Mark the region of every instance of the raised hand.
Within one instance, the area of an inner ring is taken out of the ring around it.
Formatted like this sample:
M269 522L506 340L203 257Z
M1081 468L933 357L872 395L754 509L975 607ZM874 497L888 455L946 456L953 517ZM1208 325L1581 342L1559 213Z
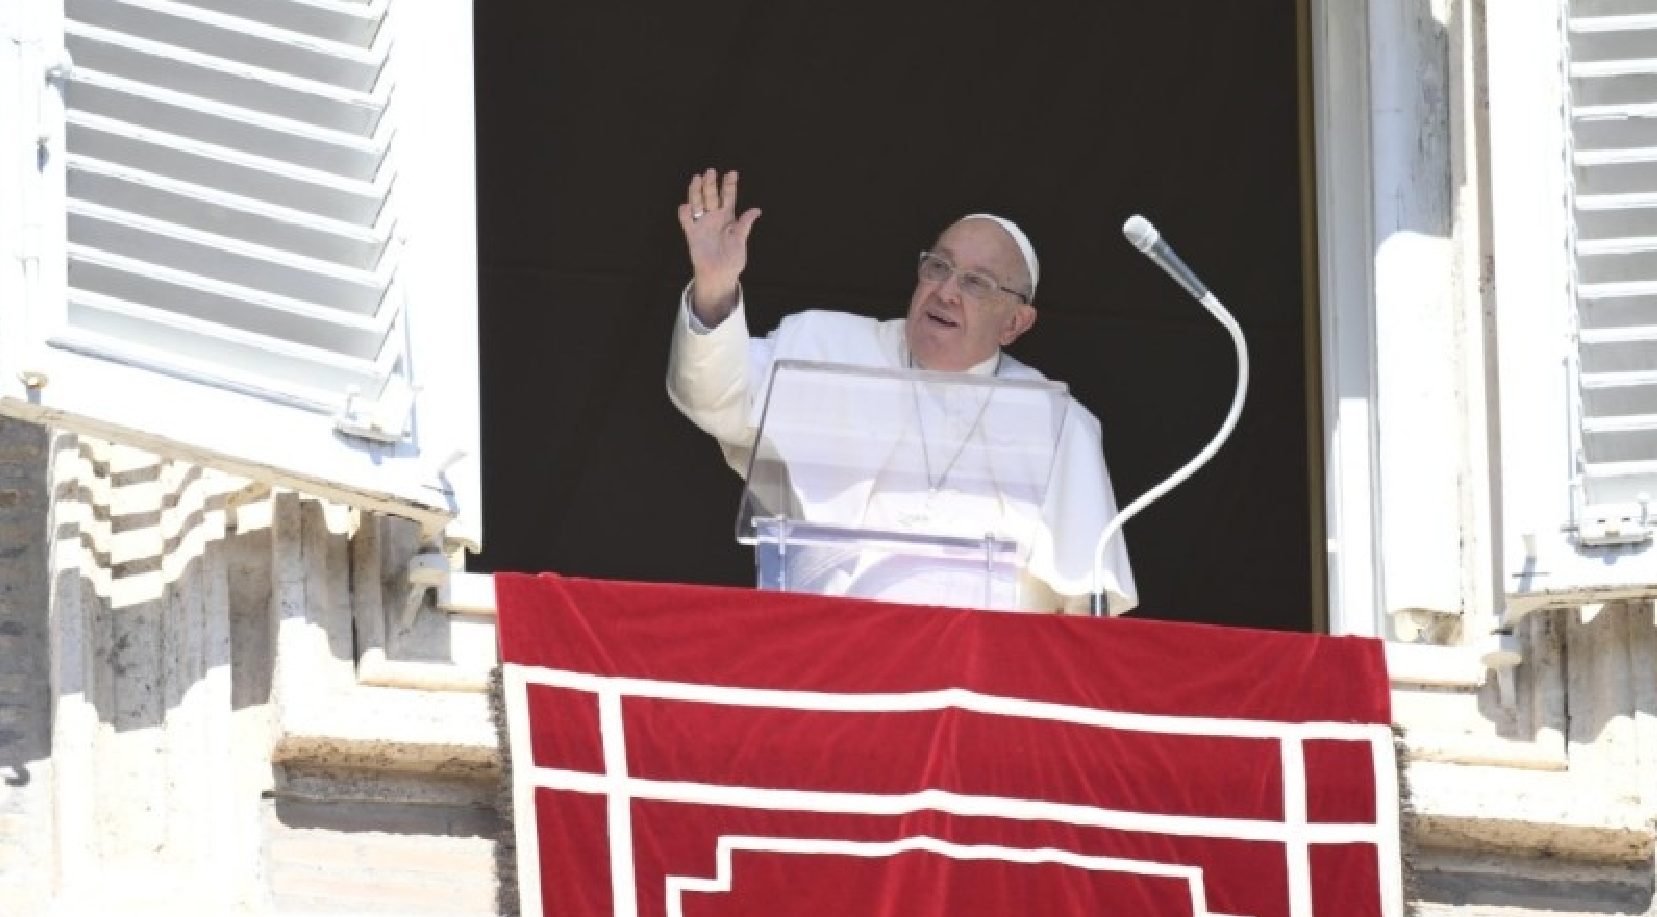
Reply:
M710 327L719 324L735 309L739 277L746 265L748 236L761 211L755 207L738 216L736 207L738 176L736 171L728 171L721 180L717 171L710 168L690 178L686 201L678 207L679 222L684 232L694 272L691 306L702 323Z

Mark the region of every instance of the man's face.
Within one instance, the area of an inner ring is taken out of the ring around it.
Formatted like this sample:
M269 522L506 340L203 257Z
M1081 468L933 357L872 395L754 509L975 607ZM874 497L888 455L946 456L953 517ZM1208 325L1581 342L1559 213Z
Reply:
M1016 243L994 221L970 219L955 223L941 235L931 251L955 265L955 274L939 282L919 280L912 296L904 330L913 359L922 368L940 371L963 371L992 357L1000 347L1010 344L1035 321L1035 309L1012 294L1001 290L977 299L963 294L958 283L963 274L976 273L993 278L999 285L1022 291L1029 290L1026 268Z

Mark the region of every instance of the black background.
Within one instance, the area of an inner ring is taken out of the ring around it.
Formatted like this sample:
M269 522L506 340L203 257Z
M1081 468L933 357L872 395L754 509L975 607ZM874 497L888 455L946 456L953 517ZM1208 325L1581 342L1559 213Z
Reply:
M1312 626L1295 5L1230 2L1191 4L909 2L901 4L728 0L666 5L494 2L476 6L486 550L472 566L661 581L751 583L752 559L732 538L739 484L714 445L667 403L663 381L672 307L690 269L674 213L691 172L710 166L742 170L742 205L762 207L744 280L754 333L767 332L784 313L821 306L895 318L912 290L914 255L957 215L986 209L1019 221L1043 260L1037 324L1012 352L1070 388L1101 420L1119 503L1124 505L1188 459L1213 434L1229 402L1235 365L1225 332L1119 236L1123 219L1143 211L1236 313L1250 339L1254 379L1240 429L1213 463L1126 528L1145 616L1308 630Z

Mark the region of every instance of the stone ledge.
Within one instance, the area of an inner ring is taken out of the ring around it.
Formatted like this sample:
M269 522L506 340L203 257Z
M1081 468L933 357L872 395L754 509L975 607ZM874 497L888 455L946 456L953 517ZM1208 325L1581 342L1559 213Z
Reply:
M1500 854L1428 848L1416 851L1416 890L1420 897L1416 903L1420 916L1439 915L1446 917L1497 917L1565 917L1573 915L1650 914L1652 899L1652 873L1648 863L1591 861L1539 856L1524 852Z
M360 683L367 686L396 689L483 693L487 691L492 665L462 665L454 663L401 660L388 659L383 649L375 647L364 651L358 662L358 678Z
M1530 741L1511 739L1498 735L1428 730L1406 726L1404 739L1411 761L1418 766L1427 762L1539 771L1564 772L1569 766L1563 738L1556 733Z
M491 772L499 768L499 749L485 694L360 686L300 707L283 706L280 732L272 758L277 763L302 762L397 770L418 770L441 774Z
M1464 646L1446 646L1402 643L1388 640L1384 645L1389 678L1395 690L1421 686L1449 688L1476 689L1483 686L1490 672L1481 662L1476 648Z
M1632 862L1649 860L1654 853L1653 830L1649 814L1633 801L1606 798L1567 771L1562 773L1419 761L1407 768L1416 816L1415 843L1438 848L1526 852L1532 855L1561 856L1597 861Z

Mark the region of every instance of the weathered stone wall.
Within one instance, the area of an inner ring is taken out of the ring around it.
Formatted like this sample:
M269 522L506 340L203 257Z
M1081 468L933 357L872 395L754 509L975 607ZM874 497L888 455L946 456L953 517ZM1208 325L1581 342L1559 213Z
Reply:
M428 607L404 624L405 566L420 547L413 525L282 492L186 463L13 421L0 422L0 825L0 913L143 913L299 912L486 913L493 911L494 739L480 687L487 660L456 665L456 654L478 656L477 621L456 623ZM360 673L399 683L389 688L359 678Z
M1650 603L1611 604L1591 615L1574 609L1536 612L1517 624L1524 657L1510 686L1484 673L1460 683L1394 684L1395 718L1407 728L1412 757L1409 774L1419 814L1417 821L1419 892L1428 914L1653 914L1653 821L1657 814L1657 631Z
M495 785L490 781L444 776L421 771L404 772L342 768L283 769L274 792L263 804L264 867L271 909L283 913L487 914L495 912L495 840L502 826L493 808Z
M0 900L37 908L49 895L49 875L38 865L50 861L49 788L51 784L49 654L47 626L47 523L49 503L46 481L48 437L43 427L0 418Z

